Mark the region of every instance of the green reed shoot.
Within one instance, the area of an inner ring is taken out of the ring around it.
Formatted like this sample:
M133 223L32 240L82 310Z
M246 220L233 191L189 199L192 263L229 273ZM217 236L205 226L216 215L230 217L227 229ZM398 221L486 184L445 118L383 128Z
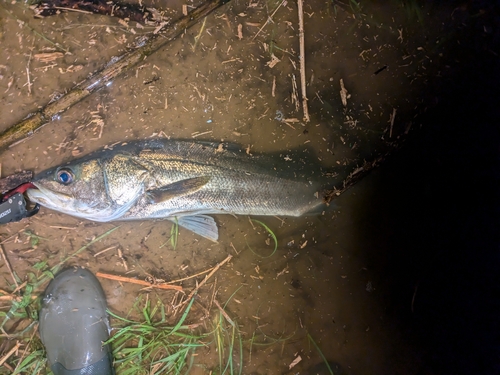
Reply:
M243 366L243 340L242 340L238 325L231 319L227 319L221 311L214 318L213 323L215 328L212 333L214 337L219 360L219 375L228 374L242 374ZM235 352L236 354L235 346L237 340L239 356L239 367L234 361Z
M148 299L141 310L141 321L135 321L121 317L111 312L109 314L123 324L106 343L112 344L115 363L118 374L176 374L185 373L186 368L190 368L190 360L196 349L204 345L201 341L202 335L195 334L184 323L191 309L194 299L192 299L180 319L174 326L170 326L166 320L164 305L160 301L153 307Z
M324 362L328 370L331 375L335 375L328 362L326 358L323 353L319 347L313 339L309 333L308 332L307 336L309 340L314 346L320 355Z
M177 217L175 217L175 220L171 228L170 241L173 248L175 251L178 242L179 228Z
M274 233L267 225L260 221L255 219L251 219L251 221L256 223L263 227L269 235L270 235L274 242L274 249L270 255L266 256L262 256L259 254L257 254L249 245L247 241L247 245L252 252L256 255L262 258L268 258L274 255L277 249L278 245L278 241L276 236Z
M42 240L47 240L47 238L42 237L35 234L31 231L29 230L25 230L24 233L29 238L31 247L33 247L37 246L41 239Z

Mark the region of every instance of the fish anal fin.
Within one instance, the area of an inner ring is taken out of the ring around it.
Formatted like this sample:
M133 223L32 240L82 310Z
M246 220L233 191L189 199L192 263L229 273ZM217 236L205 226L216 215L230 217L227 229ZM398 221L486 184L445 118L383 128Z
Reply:
M151 203L158 203L166 201L172 198L190 194L195 192L199 190L204 186L210 181L210 177L206 176L201 176L188 179L178 181L168 185L152 190L148 190L146 193Z
M193 232L214 242L217 242L218 238L218 229L217 225L215 221L211 216L203 215L194 215L192 216L183 216L175 218L168 218L172 221L180 226Z

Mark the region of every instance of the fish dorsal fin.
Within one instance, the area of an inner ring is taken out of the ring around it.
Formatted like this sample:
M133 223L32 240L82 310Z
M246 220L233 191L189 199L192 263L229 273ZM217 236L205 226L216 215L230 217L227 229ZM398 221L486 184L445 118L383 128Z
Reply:
M130 156L126 154L116 154L110 159L103 161L103 166L105 173L105 181L109 196L115 202L120 205L125 205L133 203L142 193L144 189L144 180L148 177L149 173L145 167L138 163Z
M210 176L199 176L201 177L196 177L178 181L161 187L153 190L148 190L146 194L151 204L152 203L158 203L166 201L175 197L184 196L195 192L199 190L205 186L210 180Z

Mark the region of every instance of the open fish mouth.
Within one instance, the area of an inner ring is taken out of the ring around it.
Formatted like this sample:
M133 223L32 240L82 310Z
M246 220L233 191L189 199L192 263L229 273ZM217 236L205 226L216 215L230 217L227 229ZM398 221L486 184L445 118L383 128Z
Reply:
M37 203L47 208L51 209L74 216L82 218L85 218L97 221L103 221L100 217L95 215L95 210L91 207L76 199L71 195L60 192L55 192L50 189L46 188L40 184L33 182L35 189L32 188L27 190L27 194L30 201Z
M74 197L58 192L56 193L51 190L46 188L35 182L31 182L36 188L31 188L27 190L27 194L29 198L32 202L41 204L43 206L50 208L56 208L60 209L66 207L72 203Z

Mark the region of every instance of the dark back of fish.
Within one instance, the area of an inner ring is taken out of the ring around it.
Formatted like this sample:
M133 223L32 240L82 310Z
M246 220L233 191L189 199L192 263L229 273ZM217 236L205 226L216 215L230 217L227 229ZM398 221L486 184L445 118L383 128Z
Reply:
M114 174L123 176L123 166L117 160L116 155L125 155L130 159L128 171L131 165L143 176L145 170L147 176L144 180L144 188L146 192L121 219L154 218L187 215L223 213L238 214L300 216L320 205L319 184L305 175L312 172L311 166L293 160L285 161L289 156L249 155L235 147L225 148L213 143L159 140L141 143L134 143L113 151L115 155L104 160L103 164L109 181L119 181L110 191L123 184L123 178L113 178ZM135 180L144 179L138 176Z

